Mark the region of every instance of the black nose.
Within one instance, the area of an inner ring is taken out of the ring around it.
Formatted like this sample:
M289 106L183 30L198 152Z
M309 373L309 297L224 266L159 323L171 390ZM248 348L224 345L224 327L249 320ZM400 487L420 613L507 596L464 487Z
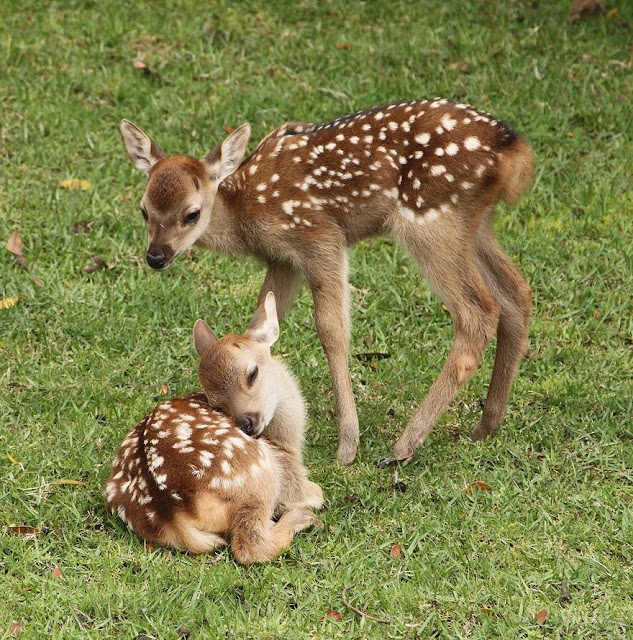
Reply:
M243 414L238 416L235 421L237 426L245 433L248 435L253 435L255 430L256 416L253 414Z
M163 249L159 247L160 248L153 248L149 250L146 255L146 260L149 266L154 269L161 269L165 266L167 259L166 253Z

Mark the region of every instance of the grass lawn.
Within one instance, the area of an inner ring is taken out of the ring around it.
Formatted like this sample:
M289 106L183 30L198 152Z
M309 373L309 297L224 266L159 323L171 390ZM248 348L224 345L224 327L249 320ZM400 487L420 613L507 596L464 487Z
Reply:
M628 0L607 0L605 14L567 25L568 1L494 0L238 2L149 2L4 0L0 16L0 300L19 298L0 312L0 638L227 638L633 638L633 346L633 113L633 8ZM122 116L135 121L168 152L202 156L226 135L222 127L251 122L254 142L286 120L321 121L390 100L438 96L471 102L512 125L532 142L537 157L535 185L517 208L498 211L497 236L535 291L530 353L519 370L504 425L495 438L474 444L466 437L478 418L491 371L493 348L489 349L479 375L466 387L411 463L399 469L399 488L376 464L390 449L441 367L452 340L451 320L405 253L389 238L360 244L351 252L352 318L351 370L361 425L361 450L349 469L335 463L336 427L329 371L313 327L311 296L303 289L283 328L276 350L298 375L310 406L305 460L326 495L325 529L300 534L287 552L268 565L240 568L227 553L201 557L149 549L106 511L100 491L121 438L165 391L172 396L197 387L197 359L190 336L194 321L201 316L219 333L246 328L264 272L256 262L191 251L165 273L154 273L144 264L145 230L138 206L145 179L128 162L116 127ZM22 269L3 245L17 226L31 271ZM60 188L67 177L90 181L86 191ZM35 537L10 533L8 525L34 527ZM84 268L99 258L108 268L85 274ZM491 491L464 490L473 481L486 482ZM381 360L363 357L368 351L390 354ZM342 601L347 602L386 624L356 613Z

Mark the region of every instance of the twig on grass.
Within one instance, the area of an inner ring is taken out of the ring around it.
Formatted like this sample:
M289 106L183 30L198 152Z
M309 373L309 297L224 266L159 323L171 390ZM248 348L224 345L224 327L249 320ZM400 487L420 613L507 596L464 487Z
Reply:
M362 610L355 607L348 602L346 598L346 594L347 590L352 588L356 585L353 585L349 587L345 586L342 593L342 601L345 606L361 616L370 620L374 621L378 623L387 624L391 624L391 620L378 618L371 615Z

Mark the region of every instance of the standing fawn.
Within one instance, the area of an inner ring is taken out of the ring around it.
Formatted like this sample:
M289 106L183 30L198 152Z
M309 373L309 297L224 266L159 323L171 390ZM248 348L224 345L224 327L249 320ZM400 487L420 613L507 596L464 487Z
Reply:
M320 522L309 508L320 508L324 501L319 485L308 480L301 453L305 420L305 406L295 379L281 362L272 358L270 348L279 335L274 295L269 293L253 318L244 336L230 334L219 340L202 320L198 320L194 328L194 343L200 356L199 375L204 391L187 395L162 403L137 424L124 440L114 460L111 473L104 492L109 509L116 514L138 535L151 543L201 553L209 552L230 542L238 564L269 561L291 544L294 533Z
M461 386L473 376L492 337L497 334L497 349L491 383L481 420L471 434L477 440L495 432L501 423L517 367L527 348L527 334L531 311L531 289L493 238L491 219L497 201L516 202L532 180L532 153L527 143L507 126L471 106L439 99L386 104L323 124L289 123L267 135L243 163L251 126L244 124L201 160L186 156L166 156L150 138L126 119L119 126L128 155L135 166L149 176L140 207L149 229L148 264L160 270L193 244L227 252L253 255L269 265L258 301L271 289L276 295L279 318L284 318L304 275L314 298L316 328L330 366L339 422L338 460L349 464L355 457L359 439L358 421L348 369L349 319L347 249L358 240L380 234L392 234L406 247L449 310L455 326L454 342L444 367L385 462L410 459Z

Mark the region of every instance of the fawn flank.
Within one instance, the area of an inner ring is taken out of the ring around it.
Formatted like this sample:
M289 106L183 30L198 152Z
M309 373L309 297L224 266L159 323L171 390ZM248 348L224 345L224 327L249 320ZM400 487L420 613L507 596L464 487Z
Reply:
M527 335L531 312L531 289L493 238L491 219L496 202L515 203L532 181L532 151L519 135L486 113L467 105L439 99L395 103L373 108L323 124L289 123L268 134L243 163L251 128L245 123L200 161L187 156L168 156L136 126L124 119L119 126L131 163L149 176L140 208L148 224L149 242L147 262L160 270L193 244L232 253L253 255L269 265L258 302L271 290L275 293L280 320L285 315L304 276L314 298L316 328L330 366L338 413L340 462L351 463L358 448L359 430L348 366L349 320L347 249L358 240L380 234L392 234L406 247L449 310L455 326L454 342L444 367L385 462L410 459L461 386L473 376L492 337L497 334L495 364L482 418L471 434L475 440L493 433L500 426L518 365L527 348Z
M228 335L219 340L202 320L197 321L194 330L195 347L200 355L199 376L205 393L193 393L162 403L146 416L125 438L116 456L104 492L108 508L120 517L137 535L151 543L201 553L209 552L230 542L235 558L240 565L271 560L290 544L295 533L320 522L310 508L322 508L323 496L320 487L309 480L302 459L303 434L306 417L304 403L295 379L281 361L271 358L270 347L279 335L274 295L269 293L253 318L245 335Z

